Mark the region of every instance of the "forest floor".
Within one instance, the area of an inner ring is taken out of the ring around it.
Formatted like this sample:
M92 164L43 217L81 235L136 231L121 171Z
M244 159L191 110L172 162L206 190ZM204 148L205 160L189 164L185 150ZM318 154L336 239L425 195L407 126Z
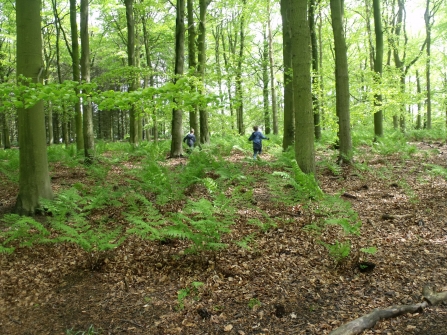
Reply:
M347 322L379 308L422 302L422 286L430 283L439 291L447 291L447 180L430 173L427 163L447 167L447 144L436 143L414 143L419 149L406 160L399 154L380 156L365 151L365 156L355 158L365 169L344 166L338 174L319 164L317 177L323 191L328 194L339 194L352 204L362 223L361 234L351 238L352 255L338 266L313 234L302 228L318 219L318 214L300 205L282 208L266 190L264 177L276 170L268 165L272 157L265 153L262 163L250 162L245 155L235 152L229 159L239 164L243 174L256 174L256 182L253 186L253 203L274 218L277 225L261 232L246 221L255 214L244 208L239 209L239 216L226 239L235 241L256 231L256 238L249 250L232 245L214 254L187 255L182 253L186 243L176 240L166 243L131 238L105 256L100 264L92 269L86 253L79 247L69 244L43 245L17 249L12 255L0 254L0 335L85 334L189 334L193 335L218 334L326 334ZM408 314L379 322L363 334L394 334L443 335L447 334L447 304L426 308L422 313ZM87 183L82 168L71 169L63 166L51 168L52 184L55 191L77 182ZM11 209L17 195L17 186L0 176L0 229L6 229L1 224L1 216ZM372 272L361 273L357 265L359 248L377 246L377 253L368 256L368 260L377 264ZM167 161L174 170L178 164L188 164L186 159L172 159ZM191 197L200 197L206 190L199 188L189 190ZM171 203L164 210L177 211L181 204ZM328 151L318 153L317 161L334 152ZM334 229L328 228L321 238L329 238ZM109 218L120 214L110 211ZM120 179L119 168L115 178ZM204 285L195 287L197 281ZM186 293L179 299L179 292Z

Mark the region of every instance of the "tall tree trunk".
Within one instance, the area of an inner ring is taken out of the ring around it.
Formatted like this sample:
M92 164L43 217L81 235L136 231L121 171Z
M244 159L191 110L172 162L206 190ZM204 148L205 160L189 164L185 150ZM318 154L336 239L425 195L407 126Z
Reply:
M15 212L22 215L32 215L38 207L40 198L52 199L53 195L49 176L45 129L45 118L43 102L40 101L30 108L18 108L19 138L20 147L19 154L19 192L15 206ZM26 82L20 82L19 76L22 75L36 83L42 83L43 60L42 55L41 22L40 12L41 8L41 1L16 0L17 49L17 73L19 84L26 86Z
M268 43L267 34L264 29L264 41L263 45L262 64L262 73L263 95L264 121L265 134L270 134L271 130L269 107L269 74L268 67L269 47Z
M90 83L90 57L89 34L88 24L89 12L89 0L81 0L80 6L81 44L81 58L80 62L81 68L81 78L83 83ZM92 98L88 97L83 100L83 124L84 148L85 164L89 165L93 163L94 153L94 143L93 120L93 115L91 99ZM88 95L88 91L83 93Z
M70 0L70 20L72 48L71 53L72 62L73 80L76 82L80 82L80 69L79 46L78 30L77 21L77 0ZM74 107L75 108L76 140L76 146L78 151L84 150L83 125L82 114L80 101L77 100ZM80 92L78 88L74 88L77 96Z
M291 0L281 0L282 32L283 30L283 52L284 74L284 124L283 147L284 151L294 143L295 133L295 123L294 96L292 72L292 54L291 47L292 43L291 32L291 20L290 16Z
M309 5L309 23L311 40L312 52L312 85L313 89L312 92L312 96L314 119L314 132L316 141L321 139L320 109L320 105L318 93L319 89L319 80L320 76L319 71L319 53L317 39L315 19L316 17L315 10L316 4L315 0L311 0Z
M267 0L267 6L268 18L267 22L268 30L268 54L269 62L270 76L271 102L272 106L273 130L273 135L278 135L278 112L276 94L276 89L274 71L273 48L273 41L271 25L271 19L270 0Z
M124 0L126 11L127 33L127 44L128 62L128 66L132 68L135 66L135 23L133 9L133 0ZM138 128L138 118L136 114L135 106L133 104L129 111L129 120L130 124L129 133L129 140L131 144L137 144L139 136ZM133 69L131 71L131 81L129 84L129 92L137 90L137 84L135 76L134 78L135 72Z
M350 116L349 93L349 81L347 55L347 49L345 39L343 32L343 13L342 0L330 0L331 13L335 52L335 64L336 100L336 107L339 126L339 141L340 147L339 151L340 155L339 159L348 164L352 158L352 144L350 128Z
M431 67L431 30L434 22L433 18L437 11L438 11L444 0L426 0L426 7L424 15L424 19L426 32L426 84L427 88L426 107L426 128L431 130L432 124L432 117L431 94L431 73L430 75ZM432 9L430 9L430 3L433 3Z
M240 32L239 30L240 38L240 46L238 58L237 63L237 70L236 74L235 83L236 93L235 91L236 99L236 104L237 124L238 132L241 136L245 134L245 130L243 114L244 107L243 102L242 74L242 69L245 39L245 18L246 4L246 0L242 0L242 13L240 17Z
M187 7L188 29L188 57L189 67L190 71L193 71L194 75L197 75L197 71L196 38L197 36L195 28L194 11L194 0L187 0ZM189 113L189 122L190 128L195 130L195 133L198 138L200 138L199 120L198 109L196 103L193 108ZM193 87L194 91L198 87Z
M184 22L185 16L185 0L177 0L176 26L175 43L175 74L177 79L184 74L184 58L185 26ZM182 147L182 141L183 137L182 130L182 120L183 112L178 106L173 109L172 116L172 124L171 129L172 137L170 157L178 157L183 154Z
M198 47L198 72L201 78L202 86L201 84L200 92L203 96L205 93L205 78L206 56L206 18L207 8L211 1L212 0L199 0L199 5L200 9L199 14L200 20L199 24ZM199 107L200 123L200 144L209 143L210 137L209 131L208 114L206 107L202 105Z
M232 90L233 85L231 80L232 76L230 72L230 66L229 53L233 52L232 49L230 41L229 40L228 49L226 48L225 37L222 29L221 33L221 37L223 50L224 64L225 65L227 88L229 105L231 125L231 130L235 129L234 124L234 108Z
M215 49L214 47L215 55L215 71L217 78L218 84L219 100L221 107L223 103L223 95L222 70L221 65L220 44L220 34L221 26L219 25L217 26L216 26L212 33L215 41L214 40ZM221 112L223 116L224 114L224 110L223 106ZM222 123L222 125L222 131L224 128Z
M382 17L381 12L381 8L380 4L381 0L373 0L374 27L375 29L375 48L374 69L376 76L376 82L380 84L382 80L383 62L383 53L384 49L383 42ZM374 116L374 133L376 139L383 136L383 122L382 101L382 97L381 93L374 93L374 105L375 109Z
M298 165L304 173L315 173L314 131L310 70L311 66L310 34L307 16L307 1L292 1L287 3L291 6L284 9L290 12L292 39L292 44L291 48L292 52L293 79L294 97L294 105L300 107L296 109L295 122L295 155Z

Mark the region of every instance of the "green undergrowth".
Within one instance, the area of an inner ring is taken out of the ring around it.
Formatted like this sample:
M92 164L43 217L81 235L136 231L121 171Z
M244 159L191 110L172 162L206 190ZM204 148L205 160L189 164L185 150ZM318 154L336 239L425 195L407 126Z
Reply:
M213 138L213 144L205 145L197 148L183 159L172 165L167 158L170 146L169 140L158 143L142 143L136 146L121 142L113 143L97 142L95 163L88 167L82 165L82 156L75 150L75 146L53 146L48 149L50 166L56 163L85 170L86 181L69 184L66 189L59 190L53 201L41 200L41 216L30 218L9 214L1 217L0 252L12 252L18 247L28 247L43 243L65 243L76 244L83 250L93 269L103 254L116 248L131 236L153 241L176 239L184 241L182 252L193 253L211 252L228 248L231 244L247 249L255 247L257 236L285 222L271 216L257 205L255 189L261 189L273 206L283 207L299 205L305 213L311 213L315 219L305 227L306 231L317 236L317 241L327 249L329 255L338 263L351 254L351 237L360 235L361 222L349 202L342 199L340 194L330 195L323 192L314 176L302 172L294 159L294 150L281 151L281 139L274 136L265 145L267 152L274 156L274 161L251 161L251 144L246 137L236 135L229 138L219 137ZM404 158L410 157L417 151L405 135L395 132L374 143L367 139L372 137L365 132L352 139L362 147L357 149L356 156L366 149L372 155L384 156L397 154ZM334 139L328 136L316 143L316 149L327 153L317 163L319 168L328 170L335 176L342 174L342 167L336 164L337 150L330 151ZM17 183L18 169L18 150L0 150L0 173ZM255 214L244 222L257 228L249 234L232 241L229 236L238 218L237 212L242 209ZM354 160L353 167L359 175L371 172L365 154L361 159ZM248 159L234 163L228 158L234 151L245 154ZM428 166L433 175L447 176L444 167ZM386 164L383 170L373 171L381 178L389 178ZM334 229L338 230L334 236L326 233Z

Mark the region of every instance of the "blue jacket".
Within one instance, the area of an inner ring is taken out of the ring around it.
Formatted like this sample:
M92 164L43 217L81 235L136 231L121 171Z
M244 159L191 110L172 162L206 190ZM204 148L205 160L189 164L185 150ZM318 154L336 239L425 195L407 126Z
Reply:
M193 147L195 143L196 139L195 135L191 133L187 134L183 140L183 142L187 142L186 143L189 147Z
M262 139L269 139L263 135L260 131L256 131L252 133L248 140L251 141L253 141L253 148L256 149L261 149L262 147Z

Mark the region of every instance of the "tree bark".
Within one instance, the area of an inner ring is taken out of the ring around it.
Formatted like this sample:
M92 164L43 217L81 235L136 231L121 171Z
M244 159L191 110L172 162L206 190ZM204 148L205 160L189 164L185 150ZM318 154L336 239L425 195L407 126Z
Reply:
M198 47L198 72L201 78L202 86L201 84L200 92L203 96L205 93L205 78L206 56L206 20L207 8L211 0L199 0L199 14L200 20L199 24ZM200 143L204 144L209 143L210 138L209 129L208 116L208 112L205 106L201 105L199 108L200 122Z
M184 53L185 31L184 19L185 17L185 0L177 0L176 26L175 43L175 75L177 79L184 74ZM183 137L182 130L182 120L183 112L178 106L173 109L171 130L172 134L171 148L170 157L179 157L183 154L182 147L182 141Z
M317 39L315 19L316 17L315 10L316 4L315 0L311 0L309 6L309 24L311 37L312 55L312 96L314 119L314 132L316 141L321 139L320 109L320 103L318 94L319 88L320 77L319 68L319 53Z
M384 48L383 43L383 38L382 21L380 0L373 0L373 13L374 17L375 39L375 51L374 66L374 70L376 74L376 82L380 84L381 83L383 68L383 52ZM374 93L374 105L375 109L374 116L374 128L375 138L382 137L383 135L383 120L382 101L382 97L381 93Z
M197 71L196 38L197 36L195 28L194 13L194 0L187 0L187 7L188 29L188 59L189 67L190 71L193 71L194 75L197 75ZM199 118L197 105L193 105L193 110L189 112L189 122L190 128L195 130L195 134L200 140ZM196 90L196 87L192 88Z
M80 82L80 69L79 46L79 42L77 20L77 0L70 0L70 20L72 48L71 53L72 62L73 80L76 82ZM81 106L79 99L75 104L76 144L77 150L79 151L84 149L83 126L83 122ZM76 95L79 95L80 91L78 88L75 88Z
M235 80L235 84L236 92L235 90L236 102L236 109L237 123L238 133L241 135L245 135L244 114L243 93L242 82L242 71L243 57L245 45L245 20L246 0L242 0L242 12L240 16L240 21L239 40L240 38L239 53L237 63L237 68Z
M290 5L292 44L291 48L292 52L293 79L294 99L294 106L299 106L295 111L295 154L296 160L301 170L305 173L315 173L314 131L314 126L312 105L311 78L310 72L311 66L310 34L307 13L308 6L306 1L292 1Z
M136 63L135 54L135 23L133 9L133 0L124 0L126 11L127 33L127 43L128 65L131 69L131 77L129 85L128 92L136 91L137 87L136 77L134 76L135 72L133 69ZM129 139L130 143L134 145L138 143L139 139L138 124L138 118L136 114L135 106L133 104L129 111L129 120L130 124L129 131Z
M22 215L32 215L38 207L40 198L52 199L53 195L51 187L48 166L45 129L45 119L43 102L40 101L30 108L18 108L19 140L20 147L19 156L19 192L15 206L15 212ZM20 82L20 75L30 78L34 82L42 82L41 74L43 70L41 26L41 1L16 0L17 49L17 74L19 83L26 86L26 82Z
M270 134L271 130L269 107L269 90L268 88L269 84L268 61L268 50L269 46L268 45L267 34L264 30L264 38L262 58L262 66L261 64L262 72L263 96L264 120L265 134Z
M81 79L83 83L90 83L90 57L89 34L88 24L89 14L89 0L81 0L80 6L81 14L80 12L81 38ZM86 96L83 100L83 124L84 146L84 150L85 164L89 165L93 163L94 153L94 143L93 120L93 116L91 99L88 91L85 91Z
M273 40L271 26L270 0L267 0L267 6L268 18L267 22L268 30L268 57L269 61L270 79L271 98L273 125L273 134L278 136L278 114L276 94L276 89L274 73L273 49Z
M342 0L330 0L332 25L334 38L335 56L335 71L336 93L336 108L339 125L339 143L340 147L339 152L340 155L339 160L345 163L350 163L352 156L352 144L350 128L349 76L348 72L347 49L345 39L343 32L343 13Z
M284 74L284 125L283 146L283 150L287 150L294 143L295 131L295 113L293 101L294 101L293 81L292 72L292 56L291 45L292 41L291 34L291 25L290 16L291 0L281 0L282 31L283 33L283 52Z

